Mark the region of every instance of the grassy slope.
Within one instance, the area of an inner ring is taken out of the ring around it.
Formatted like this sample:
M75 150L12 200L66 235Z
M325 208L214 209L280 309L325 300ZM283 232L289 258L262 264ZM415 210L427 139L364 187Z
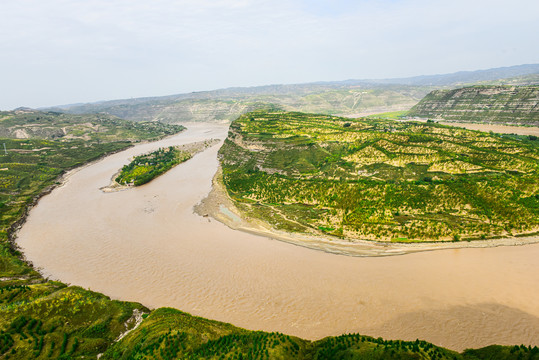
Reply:
M275 227L287 230L357 238L411 241L467 239L535 232L539 229L539 142L526 137L497 135L427 123L400 122L372 119L355 120L315 114L257 112L244 115L231 125L229 136L220 152L225 184L239 208L253 216L265 219Z
M409 115L421 117L438 118L453 121L470 122L491 122L513 124L531 125L539 126L539 84L531 86L477 86L451 90L437 90L430 93L409 111Z
M140 304L110 300L104 295L45 279L20 259L19 254L11 248L7 238L9 230L24 214L26 206L47 187L54 184L58 175L70 167L79 165L104 154L128 146L128 142L112 142L71 140L67 141L2 139L8 146L8 156L0 154L0 168L4 169L0 178L5 185L2 189L2 208L0 247L0 359L69 359L96 358L98 354L104 354L102 358L140 359L144 358L171 359L198 358L215 359L223 358L236 359L256 358L287 359L384 359L388 358L433 359L521 359L537 359L538 349L502 347L493 349L489 348L470 351L472 357L460 355L424 342L385 341L357 335L348 335L323 339L315 343L281 334L249 331L227 324L191 316L174 309L160 309L150 312ZM135 313L150 313L139 327L117 342L120 335L135 326ZM151 136L162 136L158 131Z
M80 140L58 141L33 139L29 140L7 139L0 139L0 143L6 144L8 151L7 155L2 151L0 155L0 222L0 251L4 254L8 254L8 235L25 213L27 208L42 191L55 184L57 178L66 170L75 167L111 152L123 149L129 146L129 142L98 143L94 142L85 142ZM18 261L16 257L2 256L0 260L0 276L14 276L27 273L31 270Z
M394 359L454 359L458 360L487 359L539 359L539 348L493 346L475 350L468 350L461 354L419 340L410 342L385 340L353 334L325 338L314 342L278 333L269 333L258 331L249 331L227 324L191 316L174 309L162 308L152 312L138 328L107 350L102 359L283 359Z
M79 288L45 280L28 282L29 281L3 281L0 288L0 358L13 359L80 358L84 356L96 357L98 353L104 352L117 337L126 330L126 327L134 325L133 321L129 321L135 311L149 311L139 304L116 301L112 301L106 296Z

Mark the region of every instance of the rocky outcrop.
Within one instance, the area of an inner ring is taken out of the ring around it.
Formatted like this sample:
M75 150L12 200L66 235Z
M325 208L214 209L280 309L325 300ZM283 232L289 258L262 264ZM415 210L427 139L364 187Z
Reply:
M463 122L490 122L539 126L539 86L533 85L531 86L478 86L468 87L451 90L437 90L430 93L409 111L409 116Z

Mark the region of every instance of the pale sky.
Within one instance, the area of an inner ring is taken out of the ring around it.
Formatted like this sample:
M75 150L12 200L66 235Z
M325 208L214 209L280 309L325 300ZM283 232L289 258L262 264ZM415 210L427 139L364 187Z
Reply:
M384 78L445 73L539 62L539 0L355 0L70 0L0 0L0 110L7 110L21 106L35 107L146 96L157 96L228 87L370 78Z

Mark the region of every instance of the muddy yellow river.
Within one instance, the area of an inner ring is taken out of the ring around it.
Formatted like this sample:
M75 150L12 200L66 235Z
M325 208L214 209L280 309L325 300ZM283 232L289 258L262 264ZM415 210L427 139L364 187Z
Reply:
M169 306L200 316L232 323L249 329L278 331L311 339L351 332L391 339L424 339L456 350L493 344L539 344L539 245L470 249L443 250L388 257L351 257L326 253L230 229L217 221L194 214L192 207L208 194L218 163L216 156L219 145L205 151L144 186L114 193L103 193L100 188L109 184L113 174L133 156L159 147L225 137L228 128L215 125L192 125L187 132L155 143L143 144L108 157L71 174L65 184L41 199L18 234L18 243L28 259L48 277L108 294L111 298L140 302L151 308Z

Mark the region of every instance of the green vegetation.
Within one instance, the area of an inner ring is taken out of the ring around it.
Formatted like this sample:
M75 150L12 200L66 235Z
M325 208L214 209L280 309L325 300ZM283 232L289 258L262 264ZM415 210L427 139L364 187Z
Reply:
M476 86L450 90L437 90L430 93L409 111L409 116L440 119L461 122L488 122L539 126L539 85L532 85L528 86Z
M176 165L188 160L192 157L189 152L182 151L172 146L165 149L161 148L153 152L135 157L129 164L124 166L115 180L117 183L125 185L131 183L135 186L140 186L150 181L156 177L164 173Z
M149 311L136 304L109 300L104 296L74 287L66 288L61 284L48 283L49 289L27 290L27 298L33 298L22 306L12 306L7 310L0 311L4 316L0 320L0 355L7 359L50 358L60 359L91 358L101 353L103 359L411 359L533 359L539 359L539 348L529 346L490 346L485 348L465 351L461 354L420 340L413 341L387 340L354 334L330 337L314 342L278 333L245 330L232 325L193 316L174 309L162 308L152 311L141 324L118 341L119 335L126 330L125 323L132 329L134 325L132 314L138 311ZM35 299L36 291L41 291L41 296Z
M254 112L242 116L231 124L228 138L220 151L224 184L238 208L249 216L262 218L278 229L336 236L351 239L376 239L390 241L457 241L538 232L539 226L539 142L530 137L511 135L504 136L445 126L434 123L399 122L375 119L349 119L323 115L277 112Z
M131 318L135 311L149 311L140 304L114 301L100 294L44 279L30 266L21 260L21 255L10 240L14 231L23 220L28 209L40 195L51 189L65 171L113 152L127 148L134 141L159 138L183 129L183 127L164 125L143 125L132 127L130 122L119 120L112 123L104 121L108 130L94 134L95 130L88 124L101 123L95 118L102 115L79 116L48 114L33 112L1 113L0 132L8 135L18 133L13 127L22 126L27 135L40 138L24 139L0 138L0 265L0 359L54 358L65 359L80 358L84 356L95 357L106 349L126 328L135 325ZM82 122L84 131L75 136L70 136L78 126L78 122ZM39 117L37 125L31 120ZM65 136L52 136L60 132Z
M157 122L143 122L137 123L125 120L106 114L89 114L75 115L52 112L42 112L29 109L6 112L0 112L0 138L18 138L23 139L27 138L55 140L69 140L78 139L93 142L136 141L150 140L177 133L186 128L180 125L168 125Z
M56 140L34 139L0 139L6 146L8 154L0 153L1 210L0 257L0 359L96 359L100 353L103 359L346 359L417 359L538 359L539 349L525 346L502 347L498 346L475 350L468 350L461 354L421 341L387 341L354 334L332 337L313 342L277 333L250 331L215 321L194 317L176 310L163 308L152 311L137 303L114 301L101 294L45 279L30 266L21 260L21 254L15 250L8 238L23 219L27 209L38 196L55 185L64 171L130 145L128 141L105 142L101 139L85 141L78 139L64 139ZM208 146L215 142L203 142L199 147ZM159 138L165 132L153 134Z
M411 341L394 341L353 334L325 338L314 342L278 333L270 333L258 331L250 331L227 324L196 317L173 309L161 308L152 312L137 329L131 332L120 341L108 349L103 359L269 359L400 359L455 359L459 360L486 359L539 359L539 349L535 347L516 346L512 347L495 346L474 350L467 350L462 354L442 348L421 340Z
M467 350L462 354L442 348L421 340L410 341L388 340L353 334L325 338L314 342L274 332L249 331L227 324L196 317L173 309L161 308L152 312L137 329L131 332L120 341L109 348L101 358L106 359L234 359L320 359L452 359L461 360L484 359L539 359L539 348L516 346L512 347L494 346L476 350Z
M2 281L0 289L0 359L45 359L49 358L60 359L81 358L86 355L95 358L97 354L105 351L115 339L129 327L133 327L134 323L132 316L135 311L149 311L139 304L116 301L112 301L106 296L76 287L68 287L60 283L42 280L38 283L18 280Z
M367 118L381 119L394 120L400 120L408 117L408 111L395 111L393 112L388 112L371 115L367 116Z

